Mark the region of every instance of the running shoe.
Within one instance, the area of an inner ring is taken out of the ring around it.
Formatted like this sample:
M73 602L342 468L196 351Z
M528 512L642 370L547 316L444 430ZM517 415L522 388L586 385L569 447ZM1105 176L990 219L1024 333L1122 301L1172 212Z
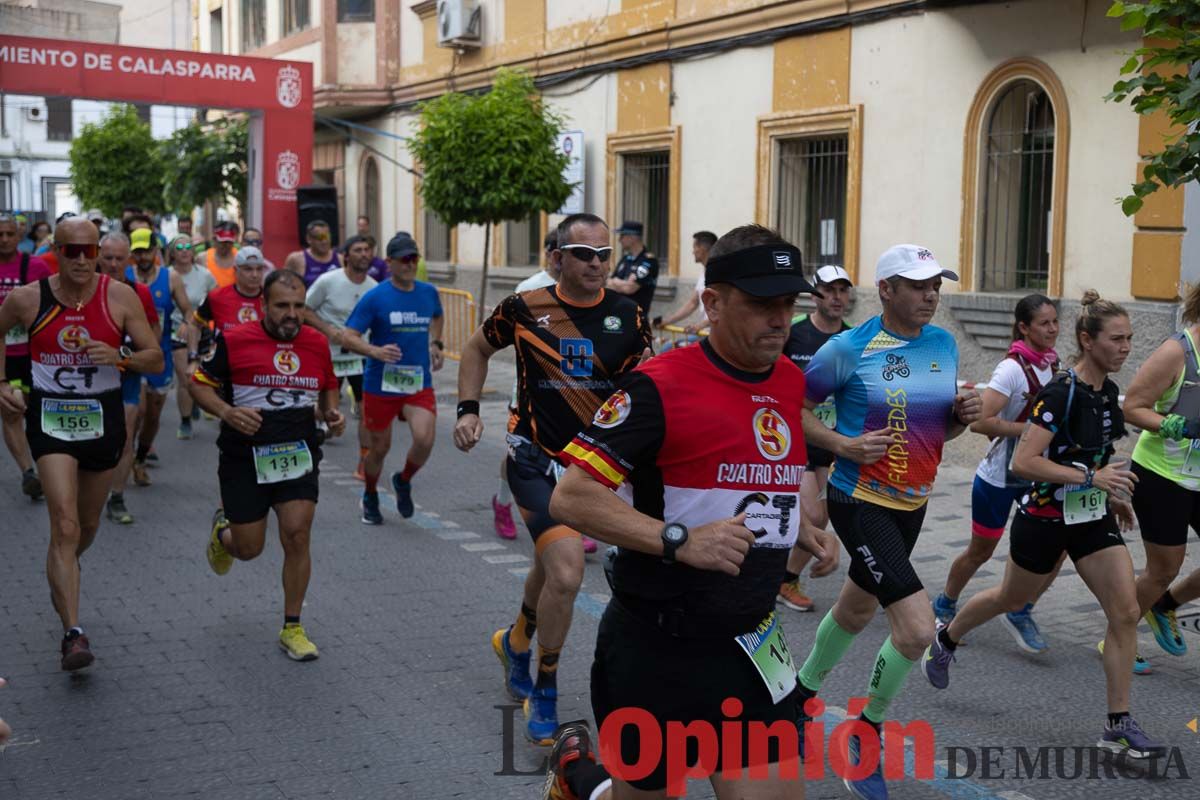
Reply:
M193 437L192 422L190 418L184 418L181 422L177 430L177 439L182 440L189 440Z
M545 746L553 745L555 732L558 728L556 707L557 703L557 689L552 687L542 689L534 688L529 697L525 698L523 708L526 721L526 737L535 744Z
M43 491L40 479L38 476L34 467L28 469L23 471L21 487L23 493L30 497L31 500L37 500L43 496Z
M152 449L147 453L146 462L151 466L155 467L159 466L160 459L157 453Z
M513 520L511 504L503 504L499 502L497 496L493 496L492 502L495 532L499 538L511 540L517 538L517 531Z
M593 554L597 552L598 546L596 541L587 536L582 536L582 543L585 554Z
M946 626L939 622L936 627L937 632L931 644L927 647L922 660L922 670L932 686L938 689L947 689L949 684L949 667L956 659L954 653L942 644L938 635Z
M1161 755L1166 751L1166 747L1151 739L1131 716L1125 716L1114 726L1106 721L1103 735L1096 746L1136 759L1147 759Z
M383 523L383 518L380 509L379 497L377 492L364 491L360 502L361 514L361 523L371 525L379 525Z
M1033 604L1029 603L1021 611L1006 613L1001 619L1002 623L1012 634L1019 647L1027 652L1035 654L1045 651L1049 647L1040 634L1038 627L1031 614Z
M883 750L881 741L879 752L879 763L871 774L861 780L842 779L844 784L850 793L861 800L887 800L888 794L882 771ZM856 734L848 737L848 764L855 766L859 763L860 753L859 738Z
M506 691L515 700L521 701L529 697L533 690L533 682L530 676L530 668L531 654L529 650L520 655L512 650L509 643L510 628L497 630L493 635L491 641L493 649L504 670L504 679Z
M778 598L785 606L799 612L813 612L815 603L803 592L801 580L797 579L782 584L778 592Z
M411 482L401 480L401 473L395 472L392 476L391 481L393 489L396 495L396 502L397 510L402 518L411 518L415 512L415 508L412 500L411 491Z
M952 621L957 611L957 600L950 600L944 592L938 594L932 602L933 611L938 622L947 625Z
M107 504L107 515L110 520L119 524L131 524L135 521L133 515L129 512L124 503L123 494L117 493L112 493Z
M1133 670L1133 674L1138 675L1145 675L1153 673L1152 665L1138 653L1136 653ZM1101 640L1097 646L1099 652L1102 656L1104 652L1104 640Z
M62 671L74 671L91 665L94 661L94 656L90 650L90 644L88 638L85 634L80 633L73 636L68 635L63 638L61 646L62 653L61 666Z
M293 661L309 661L317 659L319 655L318 649L308 638L303 627L297 623L289 623L284 626L279 635L279 645Z
M578 720L562 724L555 733L553 746L548 761L548 769L540 800L580 800L566 783L565 774L567 765L580 759L596 761L586 720Z
M1153 632L1156 641L1163 650L1172 655L1181 656L1186 653L1187 647L1179 629L1174 609L1163 614L1152 607L1145 613L1144 618Z
M218 509L213 518L209 543L206 549L206 556L210 567L215 574L224 575L228 573L234 563L234 558L220 541L220 531L229 526L222 509Z
M150 486L151 482L148 471L146 461L135 461L132 466L132 475L134 483L139 486L146 487Z

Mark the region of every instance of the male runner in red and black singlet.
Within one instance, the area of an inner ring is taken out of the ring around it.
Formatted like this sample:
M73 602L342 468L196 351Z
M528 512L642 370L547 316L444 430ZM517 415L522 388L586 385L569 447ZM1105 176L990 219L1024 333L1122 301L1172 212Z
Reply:
M83 217L61 221L54 233L60 273L12 291L0 308L0 337L18 324L28 329L33 384L28 400L0 374L0 409L26 412L26 435L43 482L50 522L50 541L46 568L53 602L64 626L61 667L69 671L90 665L94 658L79 622L80 557L96 536L100 514L126 437L120 387L122 370L150 373L163 369L163 354L133 288L97 273L98 230ZM121 344L126 333L132 339L132 347Z
M270 510L275 510L284 554L283 577L285 619L278 643L294 661L317 659L318 651L299 622L311 571L309 538L318 495L318 468L322 455L318 441L314 406L333 435L340 435L346 422L338 410L338 387L326 338L314 329L303 325L306 289L298 275L281 269L268 276L263 291L267 314L260 322L243 325L215 336L215 351L193 374L192 394L200 407L221 419L218 471L224 516L213 529L206 554L212 570L221 576L230 570L234 559L251 560L262 554Z
M558 227L558 245L552 256L561 269L559 284L507 297L467 343L459 370L459 416L454 435L456 447L467 452L483 435L478 401L487 372L487 360L500 349L513 344L518 364L517 422L508 436L509 454L506 470L512 493L535 543L535 563L526 578L523 601L514 626L496 631L491 643L505 670L506 689L513 698L525 700L527 738L548 745L557 727L556 676L559 655L569 629L574 600L583 579L584 553L579 531L558 522L549 512L549 500L564 466L559 453L586 424L614 387L614 381L648 355L652 336L644 315L632 300L603 288L612 251L607 224L592 214L569 215ZM529 676L529 642L537 626L539 665L536 686Z
M264 315L262 291L265 267L261 251L252 247L245 247L237 252L234 283L211 291L194 313L195 320L202 326L212 326L217 332L227 332L243 324L261 320ZM189 351L196 351L199 345L199 330L189 329Z

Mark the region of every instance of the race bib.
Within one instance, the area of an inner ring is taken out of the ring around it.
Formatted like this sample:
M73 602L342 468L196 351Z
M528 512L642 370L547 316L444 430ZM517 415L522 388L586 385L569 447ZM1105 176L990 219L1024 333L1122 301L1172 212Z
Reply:
M341 354L333 357L332 362L334 375L338 378L362 375L364 370L364 361L363 357L353 354Z
M311 453L306 442L302 441L253 446L254 460L258 484L272 484L301 477L313 471L313 462Z
M817 417L827 428L832 429L836 428L836 422L837 416L836 411L836 407L831 399L827 399L812 410Z
M42 398L41 423L43 433L59 440L72 442L100 439L104 433L102 408L99 400L93 399L66 400Z
M417 393L423 389L424 381L424 368L420 366L409 366L389 363L384 365L382 377L382 390L387 393L409 395Z
M737 643L752 661L771 694L773 703L778 703L792 692L796 685L796 669L776 614L773 610L757 627L754 631L735 637Z
M27 329L23 325L17 324L9 329L5 337L5 342L6 346L25 344L29 342Z
M1067 488L1063 506L1064 523L1068 525L1079 524L1100 519L1106 515L1106 509L1107 493L1099 488L1093 487L1088 489L1078 488Z
M1192 439L1190 442L1184 463L1180 470L1181 475L1189 477L1200 477L1200 439Z

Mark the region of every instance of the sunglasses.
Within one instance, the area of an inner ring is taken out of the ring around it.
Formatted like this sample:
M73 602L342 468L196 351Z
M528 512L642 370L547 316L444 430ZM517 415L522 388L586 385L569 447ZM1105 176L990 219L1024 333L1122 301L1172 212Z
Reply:
M250 246L259 247L263 244L263 239L245 238L244 238L242 243L246 246Z
M308 237L316 241L326 241L330 239L330 234L326 233L309 233Z
M66 243L59 246L59 250L63 257L68 260L75 260L81 257L88 259L94 259L98 257L99 249L99 245L92 243Z
M400 263L407 264L413 264L419 262L419 256L415 255L408 255L406 256L402 256L397 259Z
M574 257L584 263L591 263L593 259L598 259L600 263L607 263L613 252L613 248L608 246L600 248L596 248L582 244L567 244L559 247L560 250L569 252Z
M177 243L174 247L175 250L180 251L187 251L193 249L193 245L189 243Z

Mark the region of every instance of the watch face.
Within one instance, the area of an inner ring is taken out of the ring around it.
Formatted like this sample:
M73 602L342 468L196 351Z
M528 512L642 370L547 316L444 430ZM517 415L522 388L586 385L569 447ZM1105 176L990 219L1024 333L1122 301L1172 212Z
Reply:
M686 529L679 525L672 524L666 527L663 534L665 538L674 543L682 542L685 538L686 534Z

